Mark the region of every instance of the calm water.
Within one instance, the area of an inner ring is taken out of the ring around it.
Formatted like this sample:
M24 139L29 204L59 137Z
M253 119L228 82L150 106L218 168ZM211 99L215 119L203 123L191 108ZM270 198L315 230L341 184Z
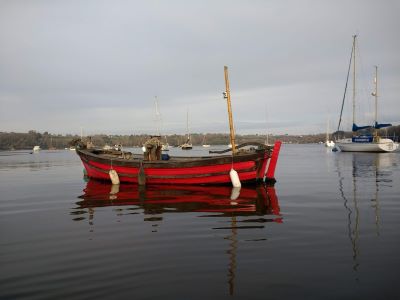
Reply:
M119 189L106 184L84 181L81 162L73 151L42 151L36 155L25 152L0 152L0 299L7 299L206 299L400 299L400 288L397 283L400 273L400 153L378 154L331 153L319 145L283 145L276 176L278 180L275 189L262 187L242 188L239 192L227 187L188 188L174 187L159 187L143 189L128 185L121 185ZM201 154L201 150L194 150L190 153Z

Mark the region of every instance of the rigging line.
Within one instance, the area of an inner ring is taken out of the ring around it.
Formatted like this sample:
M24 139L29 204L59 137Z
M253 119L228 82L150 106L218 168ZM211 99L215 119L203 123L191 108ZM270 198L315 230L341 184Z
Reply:
M345 87L342 103L341 108L340 116L338 125L337 130L338 131L339 131L342 119L342 117L344 105L347 89L349 78L351 66L353 53L354 49L354 46L352 46L352 48L350 58L347 75Z

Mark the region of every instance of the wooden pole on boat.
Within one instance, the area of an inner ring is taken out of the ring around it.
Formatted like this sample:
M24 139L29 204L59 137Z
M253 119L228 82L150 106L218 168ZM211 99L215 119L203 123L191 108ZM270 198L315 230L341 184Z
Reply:
M235 154L236 154L235 134L234 129L232 113L230 95L230 91L228 73L228 67L226 66L224 66L225 83L226 87L226 91L224 94L224 98L228 99L227 100L228 114L229 118L230 134L230 140L232 147L232 153Z

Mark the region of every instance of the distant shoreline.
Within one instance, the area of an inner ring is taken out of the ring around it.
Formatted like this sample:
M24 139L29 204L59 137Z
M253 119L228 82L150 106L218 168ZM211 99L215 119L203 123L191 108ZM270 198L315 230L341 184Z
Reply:
M27 133L5 132L0 132L0 150L31 150L35 146L40 146L42 150L55 149L63 149L71 147L70 142L74 139L80 138L80 135L67 134L63 135L59 134L51 134L47 132L42 133L31 130ZM297 135L248 134L244 135L236 135L237 143L243 143L249 141L253 141L271 144L278 140L288 144L312 144L325 142L326 138L326 133L318 133L320 134ZM102 134L96 134L91 136L94 145L99 146L120 144L126 147L141 147L143 144L152 134L111 135ZM191 138L192 144L196 146L202 145L205 140L208 145L229 145L229 133L192 133ZM170 135L162 135L162 141L172 146L177 146L186 140L186 135L180 134L174 134ZM380 134L389 136L398 141L400 134L400 125L391 127L386 130L381 130ZM351 132L343 132L342 135L351 136Z

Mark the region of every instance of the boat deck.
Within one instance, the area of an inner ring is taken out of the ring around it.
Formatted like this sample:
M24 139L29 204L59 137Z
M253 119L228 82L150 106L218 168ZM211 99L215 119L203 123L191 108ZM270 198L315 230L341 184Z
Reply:
M107 159L126 161L143 161L143 154L134 154L134 153L116 150L93 149L91 150L80 150L88 154L99 155L104 158ZM215 155L201 156L172 156L168 155L168 159L164 160L157 160L157 162L167 161L171 162L172 161L181 162L188 161L209 159L231 157L231 154L213 154ZM254 150L244 150L237 152L236 156L244 155L253 154L257 153L259 151L252 149ZM151 162L150 160L146 162Z

